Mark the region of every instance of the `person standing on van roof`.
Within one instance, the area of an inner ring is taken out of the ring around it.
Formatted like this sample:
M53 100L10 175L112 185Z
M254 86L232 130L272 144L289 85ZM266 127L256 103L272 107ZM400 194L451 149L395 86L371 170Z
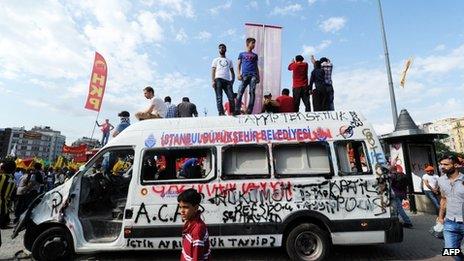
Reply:
M291 62L288 67L288 71L292 71L293 87L293 93L295 112L299 111L300 104L300 100L302 100L305 107L305 111L307 112L311 111L311 108L309 100L308 79L308 64L304 60L303 56L297 55Z
M113 125L109 123L109 119L105 119L105 122L101 124L99 124L96 120L95 122L98 127L101 127L102 135L101 145L104 146L105 146L108 141L109 137L110 131L114 129L114 127Z
M323 69L321 67L321 62L316 60L313 71L311 73L310 81L309 85L309 89L313 96L313 111L323 111L327 109L327 94L325 86L325 80L324 82L325 73ZM313 84L315 85L315 89L313 91Z
M235 105L235 113L236 115L240 114L240 106L242 102L242 98L245 91L249 85L249 100L247 109L246 113L251 114L253 110L255 98L255 92L256 86L260 81L259 71L258 64L258 55L252 52L255 46L256 40L253 38L246 38L246 52L241 52L238 57L238 79L241 83L238 92L238 96L237 101Z
M436 210L438 214L439 208L439 194L438 181L439 177L436 173L435 175L435 170L433 166L428 166L424 169L426 173L422 177L423 186L423 190L425 194L432 202L436 209Z
M328 58L324 57L321 57L319 61L321 62L321 68L324 70L325 74L324 82L325 82L327 94L327 110L332 111L334 110L334 91L332 83L332 76L333 66L331 62ZM315 64L316 58L315 60L314 55L312 55L311 58L313 64Z
M390 177L392 189L392 203L395 204L397 212L401 217L403 221L403 227L408 228L412 228L413 226L411 220L404 210L402 205L402 201L407 198L407 190L408 180L405 174L398 172L396 166L390 166Z
M462 240L464 236L464 216L463 212L464 198L464 174L459 172L459 161L457 157L451 154L447 154L439 160L441 170L445 174L440 177L438 181L438 185L440 189L441 194L440 209L437 221L444 225L443 233L445 244L444 248L460 248ZM462 252L461 255L455 260L463 260Z
M0 234L1 232L1 228L6 226L10 221L9 214L10 216L9 210L11 203L11 198L16 187L14 180L13 173L15 172L16 166L15 162L12 160L6 160L0 164ZM0 235L0 246L2 245L1 234Z
M149 107L144 111L138 112L134 115L140 121L148 119L154 119L166 117L165 116L167 109L167 108L163 101L159 98L155 97L153 88L149 86L148 86L143 89L145 98L149 100Z
M177 106L173 104L171 104L171 98L170 96L166 96L164 99L165 105L166 103L167 110L165 118L173 118L177 117Z
M218 47L220 56L216 58L212 61L212 86L215 91L217 107L219 115L225 115L223 105L223 97L222 90L226 93L232 111L235 111L234 106L235 108L234 100L233 85L235 77L232 61L226 57L226 52L227 50L226 45L221 43Z
M211 259L211 255L209 241L209 237L207 228L200 216L202 212L199 209L201 199L201 195L194 189L190 188L178 195L177 199L179 206L180 215L185 222L182 233L182 251L180 261L196 261L203 260L207 261Z
M181 103L177 105L178 117L198 117L198 113L196 107L196 105L190 102L188 97L183 97Z
M118 114L118 117L120 117L120 122L117 126L115 131L114 131L112 136L115 137L130 125L130 113L127 111L123 111Z
M277 97L276 100L279 104L279 112L283 113L288 112L295 112L294 99L293 97L289 96L290 92L289 89L285 88L284 88L281 93L282 95Z

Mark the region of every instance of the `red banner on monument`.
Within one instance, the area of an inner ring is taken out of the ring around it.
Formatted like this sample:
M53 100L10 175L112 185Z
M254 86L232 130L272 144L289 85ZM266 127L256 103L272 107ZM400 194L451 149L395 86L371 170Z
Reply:
M81 144L83 145L75 146L70 146L64 145L62 153L72 154L85 154L87 150L87 145L85 144Z
M94 62L89 88L89 93L86 101L85 108L91 110L100 111L106 85L107 75L107 65L105 60L102 55L96 52Z

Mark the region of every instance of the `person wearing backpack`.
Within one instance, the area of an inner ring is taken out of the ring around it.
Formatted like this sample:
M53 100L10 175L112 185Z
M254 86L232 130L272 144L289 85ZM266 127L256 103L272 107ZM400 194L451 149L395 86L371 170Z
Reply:
M413 225L411 220L404 210L402 205L402 201L407 198L407 194L408 180L406 174L398 172L396 166L390 166L390 177L392 189L392 202L396 207L398 213L403 221L403 227L412 229Z

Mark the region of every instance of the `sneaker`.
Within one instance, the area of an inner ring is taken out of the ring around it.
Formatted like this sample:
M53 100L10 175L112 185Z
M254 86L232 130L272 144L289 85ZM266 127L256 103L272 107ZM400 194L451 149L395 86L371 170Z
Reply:
M413 225L410 223L404 223L401 225L405 228L413 228Z

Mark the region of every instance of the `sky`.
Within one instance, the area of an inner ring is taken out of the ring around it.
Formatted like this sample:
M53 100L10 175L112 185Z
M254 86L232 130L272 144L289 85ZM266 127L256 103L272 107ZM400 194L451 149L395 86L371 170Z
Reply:
M244 50L245 33L244 24L248 22L282 26L282 88L291 88L291 75L287 70L288 63L296 54L303 54L307 60L311 54L330 58L334 65L333 77L336 109L360 111L372 123L378 134L390 132L393 128L377 0L304 0L231 1L148 0L138 1L87 0L73 1L0 1L0 128L17 127L49 126L65 135L69 144L80 137L91 135L96 112L84 109L95 51L103 55L108 63L108 80L99 119L109 118L111 123L118 124L117 113L125 109L133 114L148 105L141 89L148 85L154 87L156 95L162 98L169 94L177 105L185 95L197 106L200 114L217 115L214 93L210 83L211 62L217 55L217 45L224 42L228 47L227 55L236 64L238 54ZM444 118L464 115L464 15L464 0L433 1L412 0L390 0L382 2L398 112L405 107L418 124ZM405 61L410 57L415 57L404 88L399 86L399 77Z

